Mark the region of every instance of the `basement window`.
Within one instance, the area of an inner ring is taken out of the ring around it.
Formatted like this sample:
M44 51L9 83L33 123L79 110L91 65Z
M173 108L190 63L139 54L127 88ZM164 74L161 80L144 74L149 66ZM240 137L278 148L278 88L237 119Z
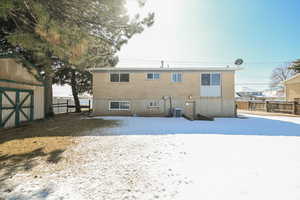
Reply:
M111 100L109 109L112 110L130 110L130 103L127 101L112 101Z
M130 77L129 73L111 73L110 76L110 81L113 82L129 82L130 78Z

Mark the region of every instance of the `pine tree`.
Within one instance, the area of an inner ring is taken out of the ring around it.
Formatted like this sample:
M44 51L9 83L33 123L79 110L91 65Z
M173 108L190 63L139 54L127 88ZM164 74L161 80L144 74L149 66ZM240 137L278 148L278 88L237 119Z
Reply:
M53 81L56 84L63 85L67 84L67 85L71 86L73 98L74 98L76 112L81 112L80 104L78 95L80 94L87 93L91 94L92 92L92 73L86 70L81 70L77 69L74 67L60 67L55 70L55 75Z
M53 114L52 105L52 82L55 75L55 63L58 59L69 64L66 67L72 66L81 70L88 67L101 67L109 65L111 60L114 59L116 54L127 41L134 35L142 32L144 28L153 24L154 14L150 13L148 17L142 19L138 14L134 19L130 19L126 11L125 0L36 0L2 0L0 4L0 22L4 25L0 31L8 43L14 47L22 49L25 53L39 68L39 70L43 75L46 86L45 89L46 99L46 114Z

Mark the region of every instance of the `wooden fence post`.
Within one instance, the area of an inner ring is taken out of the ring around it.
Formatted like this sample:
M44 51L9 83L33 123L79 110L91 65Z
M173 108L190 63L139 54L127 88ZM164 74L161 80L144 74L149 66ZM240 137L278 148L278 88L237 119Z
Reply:
M91 100L89 98L89 112L91 112Z
M67 114L69 111L69 100L67 98Z
M237 103L235 103L234 117L237 117L237 111L238 107ZM194 117L193 116L193 118L194 118Z
M297 111L297 105L296 107L297 103L296 101L293 101L293 114L296 115Z
M60 99L57 99L58 107L55 109L57 109L57 113L60 113L61 110L60 105Z

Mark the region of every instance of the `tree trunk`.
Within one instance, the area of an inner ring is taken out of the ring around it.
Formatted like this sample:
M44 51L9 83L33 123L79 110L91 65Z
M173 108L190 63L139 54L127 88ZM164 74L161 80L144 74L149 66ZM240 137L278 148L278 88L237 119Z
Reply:
M79 113L80 111L81 113L80 100L79 102L78 92L76 86L76 79L75 70L72 70L71 82L72 94L74 99L75 107L75 112Z
M45 101L45 117L53 117L54 115L52 103L53 101L53 93L52 88L53 80L53 75L50 73L46 73L45 76Z

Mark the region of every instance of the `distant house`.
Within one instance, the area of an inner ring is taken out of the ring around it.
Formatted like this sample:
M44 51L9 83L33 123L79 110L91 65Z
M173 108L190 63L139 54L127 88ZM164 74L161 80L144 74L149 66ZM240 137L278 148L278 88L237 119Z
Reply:
M44 118L44 86L42 82L36 79L35 75L37 75L36 71L32 70L30 71L18 63L14 59L7 56L1 56L0 59L0 129L2 128L13 127L32 120Z
M284 101L285 99L285 97L284 88L278 87L279 88L269 89L264 91L263 94L266 98L266 100L275 101Z
M281 89L278 89L274 90L257 91L253 92L236 92L236 100L241 101L262 100L260 101L280 101L284 100L284 91Z
M300 73L299 73L289 79L285 81L284 80L285 90L286 100L289 101L296 101L300 103Z
M172 114L181 113L194 116L197 114L208 116L225 117L231 117L235 116L235 71L239 68L221 67L214 68L208 67L206 68L101 68L92 70L93 74L93 110L95 115L128 115L151 116L166 116Z
M263 92L257 91L253 92L236 92L237 97L235 98L238 100L255 100L266 97L263 94Z

